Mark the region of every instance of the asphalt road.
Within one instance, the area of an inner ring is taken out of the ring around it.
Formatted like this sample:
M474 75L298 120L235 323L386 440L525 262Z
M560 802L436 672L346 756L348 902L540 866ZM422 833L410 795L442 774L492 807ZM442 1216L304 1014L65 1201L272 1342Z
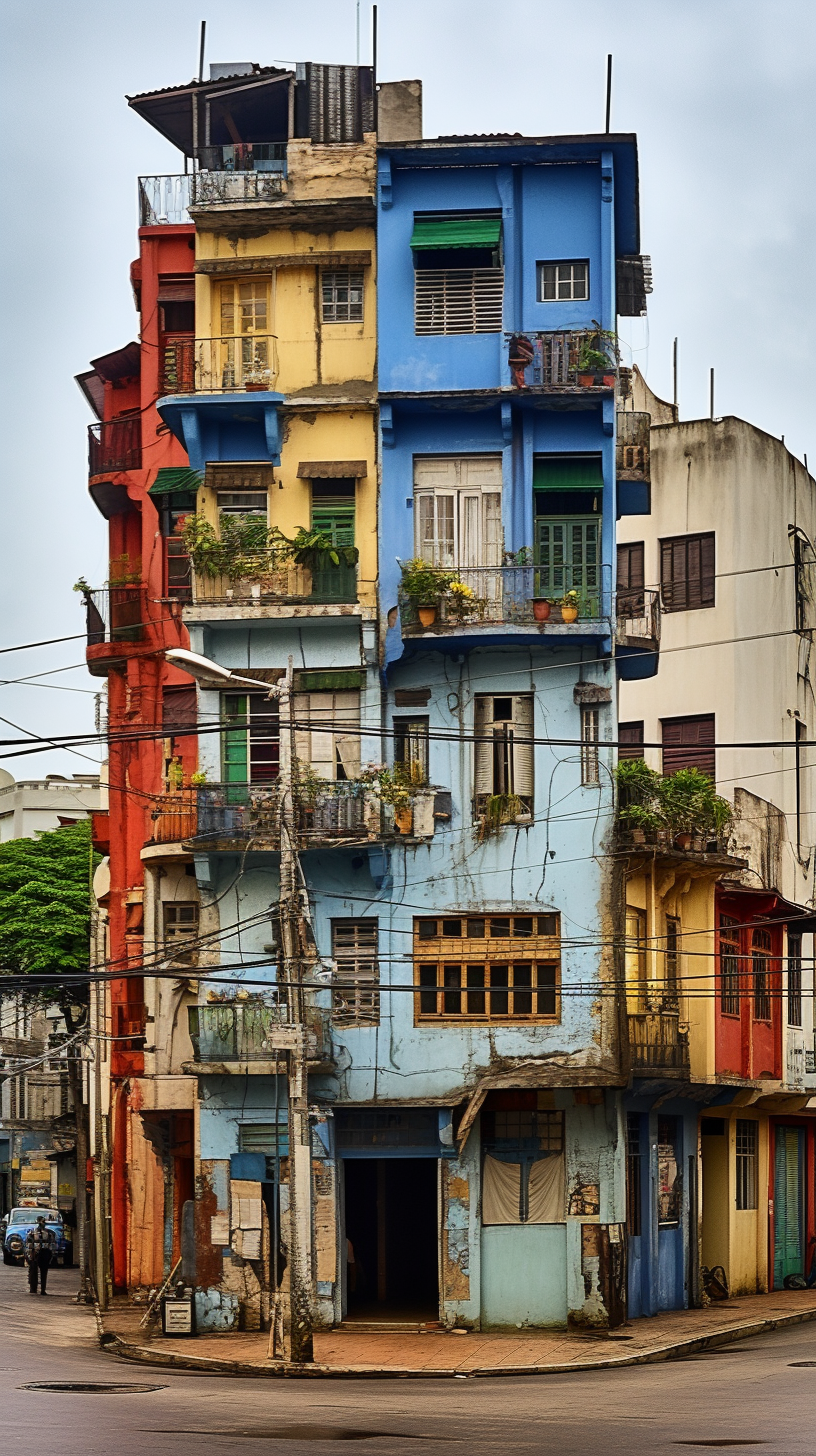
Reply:
M257 1456L261 1453L368 1453L372 1456L480 1456L484 1453L534 1453L539 1456L671 1456L719 1447L766 1456L813 1456L816 1451L816 1323L805 1324L684 1360L628 1370L551 1377L356 1381L282 1381L177 1373L118 1360L98 1350L92 1313L73 1304L76 1271L51 1270L47 1299L29 1297L23 1269L0 1266L0 1452L25 1456L202 1456ZM46 1381L153 1386L149 1391L128 1388L120 1393L24 1390L25 1383Z

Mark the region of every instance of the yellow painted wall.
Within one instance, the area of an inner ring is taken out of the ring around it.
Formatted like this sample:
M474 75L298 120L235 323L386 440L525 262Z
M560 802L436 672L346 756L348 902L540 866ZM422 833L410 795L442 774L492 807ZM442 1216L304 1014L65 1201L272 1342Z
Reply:
M753 1113L748 1106L717 1109L716 1115L724 1117L726 1124L725 1136L701 1137L702 1159L702 1261L706 1265L722 1264L726 1271L730 1293L736 1296L768 1291L768 1169L769 1141L767 1116ZM757 1208L744 1210L736 1209L736 1122L741 1118L756 1121L758 1126Z
M730 1231L729 1152L728 1121L723 1136L701 1136L702 1177L701 1182L702 1214L702 1263L710 1268L720 1263L728 1272L730 1253ZM706 1119L700 1119L703 1126Z

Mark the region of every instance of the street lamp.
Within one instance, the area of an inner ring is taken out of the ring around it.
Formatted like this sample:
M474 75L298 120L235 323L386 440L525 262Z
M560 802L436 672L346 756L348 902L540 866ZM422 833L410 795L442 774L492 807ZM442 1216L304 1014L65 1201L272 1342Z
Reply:
M261 685L257 679L245 678L229 669L201 655L184 648L167 648L164 653L166 660L172 665L182 669L202 683L220 682L227 683L235 683L257 689Z

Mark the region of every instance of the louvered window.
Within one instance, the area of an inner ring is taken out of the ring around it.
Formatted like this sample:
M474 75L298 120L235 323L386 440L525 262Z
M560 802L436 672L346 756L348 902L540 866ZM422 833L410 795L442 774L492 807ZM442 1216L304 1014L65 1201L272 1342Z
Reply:
M416 998L415 1017L417 1022L432 1020L556 1020L559 1014L560 924L558 915L454 915L414 921L414 945Z
M332 921L332 956L336 963L336 979L340 984L333 989L332 1004L332 1018L336 1024L353 1024L374 1025L379 1024L380 1004L379 998L378 931L378 920L371 918L362 920L340 919Z
M715 532L662 539L660 543L662 609L668 612L713 607L715 603Z
M526 695L478 695L475 701L474 789L477 812L482 812L489 797L497 795L516 795L527 813L533 809L533 697Z
M714 779L715 775L715 716L711 714L661 720L663 775L671 775L682 769L694 768Z
M618 759L642 759L644 755L644 721L621 722L618 726Z
M491 268L418 269L415 274L415 335L451 335L501 332L504 283L503 267Z
M644 542L637 542L617 545L617 617L637 617L644 614L644 593L645 579Z

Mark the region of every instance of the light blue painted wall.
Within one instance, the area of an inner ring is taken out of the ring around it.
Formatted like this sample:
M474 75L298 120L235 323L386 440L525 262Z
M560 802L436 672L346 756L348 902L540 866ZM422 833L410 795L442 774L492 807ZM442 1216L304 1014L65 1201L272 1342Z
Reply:
M483 1327L563 1327L566 1322L566 1277L567 1233L565 1225L524 1225L483 1227L481 1241L481 1294Z

